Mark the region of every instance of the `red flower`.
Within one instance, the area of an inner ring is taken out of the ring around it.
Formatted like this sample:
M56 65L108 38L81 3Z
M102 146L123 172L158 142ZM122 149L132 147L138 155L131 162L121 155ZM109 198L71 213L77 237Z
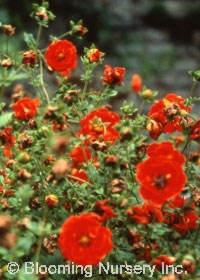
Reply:
M109 206L108 207L109 201L110 200L100 200L102 201L97 201L96 204L97 212L100 216L100 221L103 222L108 221L106 220L119 216L115 213L114 213L113 209Z
M186 182L186 176L181 167L180 164L175 161L168 160L165 155L159 155L159 156L146 159L145 161L137 165L137 173L136 177L139 183L141 184L140 191L141 196L146 200L150 201L154 204L158 205L162 205L169 199L175 196L180 193L183 189Z
M185 198L180 195L178 195L170 201L169 202L169 207L176 208L181 208L179 209L183 208L186 203L187 203L188 199ZM189 206L192 207L192 204Z
M158 125L162 127L162 131L158 134L157 133L157 138L162 132L167 133L172 133L175 131L182 131L182 127L180 122L181 120L181 112L184 111L190 112L192 107L188 107L184 105L184 103L185 99L173 93L169 93L163 100L157 100L152 106L148 115L149 118L156 121ZM153 135L153 138L157 140L156 135Z
M46 59L48 66L50 66L54 71L63 72L65 76L70 74L69 73L70 71L75 69L77 65L77 61L76 48L73 44L72 42L65 40L57 40L48 46L48 48L45 54Z
M125 68L119 67L112 68L110 65L105 65L104 75L103 82L113 85L120 85L122 84L125 73Z
M10 127L5 127L1 133L0 134L0 138L3 142L4 146L4 156L10 158L12 157L12 153L11 150L15 143L16 143L16 139L13 135L12 137L12 128Z
M82 184L89 181L87 175L84 171L81 171L75 168L73 168L71 174L74 177L69 176L69 179L80 184Z
M200 141L200 119L198 119L194 125L193 124L192 130L190 134L190 139L198 141Z
M156 118L152 119L149 119L148 123L147 124L146 128L148 131L151 137L155 140L158 138L163 131L163 127L162 123L158 121L157 123Z
M70 261L84 266L87 265L96 265L112 250L113 246L112 239L112 235L111 231L107 228L102 226L98 219L98 215L94 213L84 213L78 216L75 215L68 218L62 226L59 241L59 246L61 250L63 257Z
M15 117L20 120L28 120L35 116L36 116L37 112L37 107L40 106L40 101L38 98L34 99L28 98L25 98L21 99L14 104L13 107Z
M131 84L132 90L136 92L137 93L141 91L142 89L142 80L140 75L136 74L135 73L132 77Z
M181 165L183 165L185 162L185 157L177 150L173 147L172 143L165 141L167 142L153 143L147 148L147 153L149 156L150 157L158 157L158 155L164 155L168 161L169 160L174 161Z
M97 49L91 49L88 54L89 59L91 63L100 61L101 57L101 52Z
M181 214L180 214L173 212L165 212L165 218L164 222L170 226L173 229L177 231L182 235L184 235L188 230L195 229L197 226L198 216L195 211L187 211Z
M89 136L93 139L99 139L100 136L105 142L114 142L115 139L119 139L121 137L120 136L119 132L114 129L114 125L120 122L120 118L119 118L118 114L111 112L105 108L102 108L94 110L88 114L85 118L81 120L81 130L78 136L82 135Z
M193 229L197 227L197 224L198 216L194 210L194 203L189 204L191 205L187 205L187 211L182 213L165 211L164 214L165 217L164 222L170 226L173 229L177 231L181 234L184 235L188 230ZM169 202L167 206L172 208L176 208L183 209L186 204L187 204L188 200L178 195L173 200Z
M145 203L141 206L136 206L130 207L132 208L126 211L127 215L129 215L132 220L138 224L142 224L145 225L147 224L156 222L161 223L163 219L162 212L159 208L153 205L146 202L143 202Z
M92 159L92 155L89 151L88 147L85 147L83 148L79 146L78 146L73 149L72 150L69 155L69 156L73 161L73 167L78 168L78 169L84 166L82 165L87 162L87 161Z
M183 235L189 230L197 228L198 215L193 211L187 211L181 215L175 214L174 220L172 226L172 228L176 230L182 234Z
M160 270L162 269L162 264L164 264L164 266L168 265L172 265L176 262L176 258L171 256L163 255L159 255L161 256L156 256L158 257L154 258L153 262L156 266L157 269Z

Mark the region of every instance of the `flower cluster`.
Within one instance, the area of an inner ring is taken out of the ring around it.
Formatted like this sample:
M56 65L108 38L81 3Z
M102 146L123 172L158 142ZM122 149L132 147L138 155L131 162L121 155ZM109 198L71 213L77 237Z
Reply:
M146 86L140 74L131 73L130 90L137 94L137 99L141 102L139 108L125 100L120 109L116 113L108 101L124 88L126 67L104 64L99 78L100 86L98 90L94 89L97 75L93 81L95 68L103 63L104 55L94 44L82 50L80 60L84 70L80 78L72 75L77 66L79 48L73 36L79 39L88 31L81 21L75 23L70 21L70 30L59 36L51 38L43 50L40 46L40 36L54 16L49 10L48 3L44 0L42 5L34 4L34 10L32 14L39 26L37 39L33 34L25 34L25 40L28 49L18 53L22 56L20 61L9 51L2 55L1 70L4 81L1 90L3 95L5 85L9 85L12 92L10 107L0 102L0 140L1 144L0 179L0 247L1 264L0 275L6 280L10 278L5 268L10 260L20 263L36 260L40 264L48 265L54 260L58 264L70 268L75 264L83 266L92 265L94 274L90 279L135 279L136 275L130 276L120 272L118 276L113 273L98 275L97 267L99 262L126 267L141 264L154 267L153 279L158 280L180 280L197 279L199 275L200 252L199 223L200 191L199 187L200 175L200 154L198 144L200 140L200 119L191 111L199 97L193 97L193 90L199 80L199 70L192 72L194 83L188 97L184 98L174 93L169 93L162 99L156 99L158 92ZM30 98L25 85L15 84L17 77L21 77L21 72L29 78L34 90ZM10 37L14 35L15 28L9 25L1 25L7 45ZM182 273L169 271L162 275L163 264L171 269L173 265L182 265ZM83 279L82 270L78 268L72 279ZM142 114L145 103L151 103L149 114ZM50 276L41 269L39 279L46 279ZM48 80L52 80L56 88L52 91ZM22 268L16 278L24 279ZM53 279L60 279L60 275L54 274ZM6 108L11 108L11 112L5 112ZM134 93L129 97L134 99ZM66 279L72 278L69 274Z

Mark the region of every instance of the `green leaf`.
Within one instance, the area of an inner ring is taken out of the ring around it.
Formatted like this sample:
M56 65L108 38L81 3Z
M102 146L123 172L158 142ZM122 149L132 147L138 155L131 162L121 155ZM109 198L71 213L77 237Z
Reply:
M12 114L14 113L11 112L5 112L7 113L2 113L4 114L0 116L0 127L4 127L5 126L10 122L12 118Z
M26 33L25 31L24 35L24 39L28 47L31 48L35 47L36 43L35 39L32 33Z
M197 175L200 176L200 167L196 165L192 164L193 167Z

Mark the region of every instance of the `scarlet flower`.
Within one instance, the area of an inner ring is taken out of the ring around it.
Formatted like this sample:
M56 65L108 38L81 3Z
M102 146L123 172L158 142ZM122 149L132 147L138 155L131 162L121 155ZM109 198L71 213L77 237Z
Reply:
M142 162L137 165L137 173L136 177L138 181L141 185L140 189L140 193L143 198L155 204L160 206L164 204L167 200L175 196L180 193L183 189L186 182L186 176L180 164L175 161L170 160L164 155L160 155L158 156L149 158Z
M182 127L180 122L181 120L181 112L186 111L186 112L190 112L192 107L188 107L184 105L184 103L185 99L173 93L169 93L163 100L157 100L151 107L148 116L150 119L154 120L163 127L162 131L156 136L158 137L162 132L167 133L172 133L175 131L182 131ZM157 139L155 134L153 139Z
M109 110L105 108L102 108L91 111L86 117L81 120L81 130L78 136L82 135L89 136L94 140L95 139L99 139L100 136L105 142L114 142L115 140L120 138L120 136L119 132L114 129L115 125L120 122L120 118L119 118L118 114L109 111Z
M62 226L59 241L59 246L61 250L63 257L70 261L84 266L89 265L96 265L112 250L113 246L112 239L112 235L111 231L107 228L102 226L100 221L95 213L84 213L78 216L74 215L67 219Z
M160 208L146 202L143 202L145 203L141 206L134 206L130 208L132 209L127 210L126 214L135 222L138 224L142 224L145 225L150 223L154 223L156 222L161 223L163 219L162 212L160 209Z
M88 177L86 173L86 172L79 170L75 168L73 168L71 172L71 175L74 177L70 177L69 175L69 179L73 181L79 183L77 184L82 184L89 181Z
M100 221L103 222L108 221L106 220L119 216L115 213L114 213L113 209L109 206L108 207L109 201L110 200L102 200L100 201L96 201L96 204L97 212L100 216Z
M88 54L89 59L91 63L96 62L98 62L100 60L101 56L101 52L97 49L91 49Z
M160 121L156 121L156 118L152 119L149 119L148 123L147 124L146 128L148 131L151 137L155 140L160 136L163 131L163 126L161 122Z
M198 216L194 210L194 203L189 204L191 205L187 205L187 211L186 211L182 213L165 211L164 214L164 222L170 226L173 229L177 231L181 234L183 235L189 230L193 229L197 227ZM173 208L177 208L182 209L187 204L188 200L178 195L172 201L171 200L167 206Z
M104 75L103 82L107 83L111 85L120 85L122 84L125 73L125 68L119 67L112 68L110 65L105 65Z
M69 155L69 156L73 161L73 165L75 168L79 168L83 166L83 164L87 162L87 161L92 159L92 155L89 151L88 147L85 147L83 148L79 146L78 146L73 149L72 150Z
M28 51L22 54L22 62L25 66L29 66L33 68L37 62L37 58L36 54L33 50L29 50L31 51Z
M141 91L142 89L142 79L140 75L136 74L135 73L132 77L131 84L132 90L136 92L137 93Z
M36 116L37 112L37 107L41 106L40 105L40 101L39 98L34 99L28 98L24 98L19 100L13 105L14 114L17 119L22 120L28 120L35 116Z
M59 40L55 41L49 45L45 54L46 59L48 66L50 66L52 70L60 72L64 72L64 75L69 75L70 71L75 69L77 65L77 61L76 48L73 44L73 43L67 40Z
M158 257L154 258L153 262L156 266L157 269L160 270L162 269L162 263L164 263L164 266L168 265L172 265L176 262L176 258L171 256L163 255L159 255L161 256L156 256Z
M200 141L200 119L198 119L195 123L192 128L192 130L190 134L190 139L197 141Z
M188 199L181 196L182 195L177 195L176 197L169 201L169 207L176 208L181 208L179 209L183 208L186 203L187 203ZM190 207L193 207L191 203Z
M3 142L4 146L4 156L10 158L12 157L12 153L11 150L15 143L16 143L16 139L13 135L12 137L12 128L10 127L5 127L1 133L0 134L0 138Z
M168 212L164 214L168 217L165 219L165 223L170 224L168 225L172 227L171 228L177 231L182 235L183 235L189 230L197 228L198 215L197 215L195 211L187 211L181 214L173 213Z
M185 162L185 157L177 150L173 147L172 143L165 141L167 142L153 143L147 147L147 155L148 153L149 157L158 157L158 155L164 155L168 161L169 160L174 161L181 165L183 165Z

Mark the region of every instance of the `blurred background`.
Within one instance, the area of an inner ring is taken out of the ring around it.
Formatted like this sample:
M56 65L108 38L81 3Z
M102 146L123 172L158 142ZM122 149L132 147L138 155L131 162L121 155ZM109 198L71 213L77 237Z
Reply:
M133 97L130 87L130 82L132 74L136 72L141 75L146 85L151 88L159 91L159 99L169 92L176 92L183 96L187 96L193 81L188 75L188 71L199 67L200 55L200 0L55 0L49 0L50 8L56 16L56 19L50 23L50 34L58 36L69 29L69 20L77 21L83 18L83 25L87 27L89 31L81 42L77 40L76 44L81 55L84 46L90 46L93 42L99 50L106 53L104 64L109 64L114 67L117 66L125 67L127 71L125 78L125 87L121 87L119 96L111 101L117 109L120 105L122 99L126 98L130 101ZM29 16L32 10L32 2L41 3L41 1L14 0L0 0L0 21L4 24L11 24L16 27L16 34L12 46L13 49L21 47L26 50L23 40L23 31L36 33L36 25L33 18ZM95 79L98 87L101 86L100 78L103 74L103 65L97 69ZM42 33L42 40L41 45L46 47L49 41L46 30ZM72 76L78 76L82 70L79 62L79 68ZM198 87L195 93L198 94Z

